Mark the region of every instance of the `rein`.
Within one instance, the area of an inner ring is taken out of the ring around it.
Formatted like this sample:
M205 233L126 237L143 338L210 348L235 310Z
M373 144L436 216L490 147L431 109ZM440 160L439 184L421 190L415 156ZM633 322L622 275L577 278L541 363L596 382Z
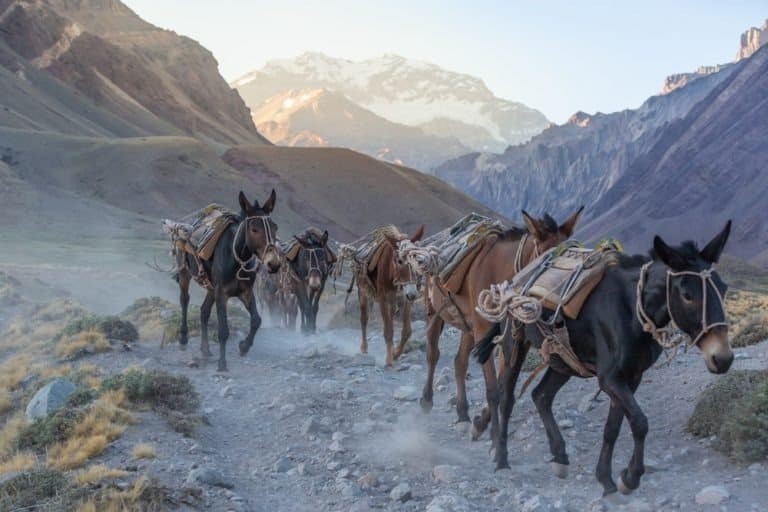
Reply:
M261 220L265 234L267 244L264 249L265 254L271 248L276 248L275 239L269 221L269 215L262 216L248 216L239 224L234 237L233 236L232 250L234 258L240 266L236 274L236 278L241 281L246 281L250 278L243 273L252 273L257 270L259 263L257 259L257 255L252 252L249 258L244 260L240 257L237 248L237 243L244 226L248 224L250 220L257 219ZM243 245L247 248L244 235L243 237Z
M529 233L525 233L519 242L514 261L513 269L516 274L520 272L525 265L523 264L524 250L526 244L529 238L531 238ZM534 249L534 253L531 259L531 262L540 256L540 251L538 241L533 237Z
M709 331L718 326L729 326L727 321L707 323L707 289L709 285L713 288L722 310L725 311L724 300L720 292L712 279L713 269L706 269L700 272L688 271L673 272L667 269L665 283L666 307L670 320L667 326L658 327L644 308L642 299L648 270L654 262L650 261L641 266L636 295L636 312L638 320L642 326L644 331L649 333L665 350L676 348L686 337L691 338L683 333L673 315L670 303L671 287L672 278L688 275L697 277L701 280L702 288L702 304L701 329L698 335L686 344L686 350L697 344Z

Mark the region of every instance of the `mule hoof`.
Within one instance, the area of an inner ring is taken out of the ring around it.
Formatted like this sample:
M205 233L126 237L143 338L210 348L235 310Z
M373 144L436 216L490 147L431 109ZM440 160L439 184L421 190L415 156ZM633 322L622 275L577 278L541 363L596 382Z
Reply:
M432 400L428 400L423 397L421 397L419 402L423 413L430 413L433 407L433 402Z
M506 470L511 470L511 468L508 462L506 461L498 461L495 470L496 472Z
M470 432L471 426L470 422L468 421L459 421L455 424L455 428L457 432L461 434L465 434L465 435Z
M484 431L479 430L476 424L477 417L476 417L474 422L473 420L470 431L471 435L471 441L478 441L482 435Z
M242 357L246 356L250 348L250 346L246 344L244 343L246 342L241 342L238 344L239 350L239 355Z
M622 476L619 476L617 482L617 487L620 493L627 496L632 494L635 489L632 489L625 484L623 480Z
M554 475L558 478L563 479L567 478L568 474L568 465L563 464L559 463L552 461L554 462L550 462L550 467Z
M228 369L226 363L221 363L221 361L218 365L217 370L219 372L228 372Z

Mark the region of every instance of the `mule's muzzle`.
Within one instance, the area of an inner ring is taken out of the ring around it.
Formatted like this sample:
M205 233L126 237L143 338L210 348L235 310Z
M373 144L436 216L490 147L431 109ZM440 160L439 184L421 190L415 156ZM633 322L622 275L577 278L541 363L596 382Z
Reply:
M413 302L418 298L418 290L415 284L407 284L404 288L404 293L407 300Z
M307 284L310 290L316 291L320 289L322 285L322 280L321 275L316 271L312 271L308 277Z
M263 263L269 273L272 274L278 272L281 266L281 261L275 250L267 250L264 256Z
M728 328L725 326L719 326L712 329L707 333L703 337L699 343L700 348L704 357L706 366L711 373L718 374L726 373L729 369L734 359L734 354L730 346L728 334Z

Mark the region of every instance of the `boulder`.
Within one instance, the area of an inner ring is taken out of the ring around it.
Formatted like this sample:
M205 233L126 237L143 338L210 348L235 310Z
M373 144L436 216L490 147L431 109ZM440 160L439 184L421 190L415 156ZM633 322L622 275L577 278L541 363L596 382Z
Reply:
M68 398L76 389L75 385L71 382L62 378L56 378L41 388L33 397L28 404L25 412L27 419L34 420L46 417L55 412L66 404Z

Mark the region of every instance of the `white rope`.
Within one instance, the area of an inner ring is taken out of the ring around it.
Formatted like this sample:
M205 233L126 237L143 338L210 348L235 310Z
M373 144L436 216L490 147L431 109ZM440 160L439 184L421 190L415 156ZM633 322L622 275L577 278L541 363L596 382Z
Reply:
M257 270L259 263L257 255L252 252L250 257L244 261L239 255L237 248L237 242L242 232L243 227L252 219L260 219L262 222L267 243L264 249L264 255L271 248L275 248L275 240L269 222L269 216L249 216L239 224L232 242L232 250L234 258L240 266L236 274L236 278L241 281L247 281L250 277L242 274L247 273L252 273ZM243 243L246 248L247 246L246 240L243 236Z
M405 238L398 243L398 251L400 258L405 260L409 268L420 277L428 274L433 275L437 273L438 269L438 262L439 250L433 245L420 246Z
M505 281L498 284L494 284L488 289L481 291L478 297L478 303L475 310L484 318L490 322L500 322L508 316L525 324L531 324L540 320L542 312L540 300L517 293L509 282Z

